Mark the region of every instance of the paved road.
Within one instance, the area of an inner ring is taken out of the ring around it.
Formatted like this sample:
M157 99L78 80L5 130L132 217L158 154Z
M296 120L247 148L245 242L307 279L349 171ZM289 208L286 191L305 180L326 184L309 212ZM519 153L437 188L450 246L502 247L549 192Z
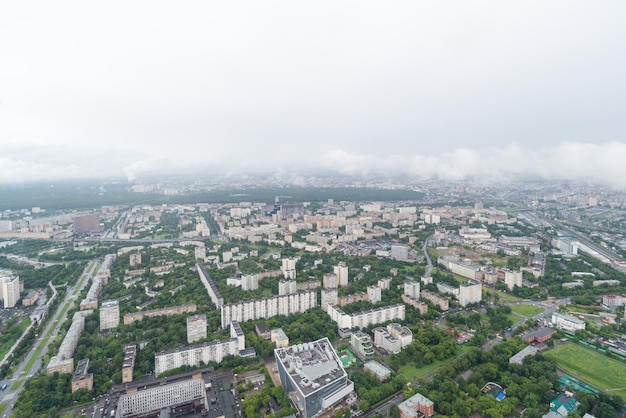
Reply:
M40 369L43 356L47 353L47 346L49 341L54 341L65 318L61 318L61 313L66 305L72 306L76 301L80 293L91 277L95 272L98 264L95 260L88 263L80 278L76 287L70 288L62 302L58 306L54 314L47 323L45 329L39 332L38 338L35 342L25 358L17 367L14 372L12 378L4 380L2 384L8 383L8 388L4 391L0 393L0 403L6 403L11 406L15 401L23 389L26 380ZM38 349L43 345L43 348L31 367L27 369L27 365L33 357ZM14 391L11 386L16 382L21 382ZM11 414L11 409L10 407L5 412L9 417ZM45 338L48 334L50 338Z
M404 394L400 393L388 401L381 405L377 407L362 415L363 418L368 418L373 416L379 413L384 416L386 416L388 410L392 404L399 404L403 399L403 395Z

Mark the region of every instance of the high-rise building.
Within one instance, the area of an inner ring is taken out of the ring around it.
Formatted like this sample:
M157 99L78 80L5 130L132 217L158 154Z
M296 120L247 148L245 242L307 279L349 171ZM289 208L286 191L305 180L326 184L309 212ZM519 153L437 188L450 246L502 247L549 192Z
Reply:
M337 288L338 286L338 279L336 274L333 273L323 274L323 287L326 288Z
M194 315L187 318L187 342L190 343L206 338L207 338L207 318L205 314L200 315Z
M241 278L241 284L242 290L249 291L258 289L258 275L256 274L250 274L248 275L243 275Z
M335 287L348 286L349 277L349 273L347 265L343 262L341 262L337 265L333 267L334 273L337 277L337 286ZM327 287L331 287L333 286L329 286Z
M103 330L115 328L119 323L120 318L119 303L117 300L103 301L100 310L100 329Z
M468 283L460 285L459 290L458 299L459 297L459 304L463 307L473 303L480 303L482 299L482 283L475 281L468 281Z
M324 288L321 292L321 307L324 312L327 312L328 305L336 305L338 302L338 292L336 288Z
M296 293L233 303L223 305L221 309L222 327L225 328L233 321L243 322L252 320L263 319L267 319L279 315L289 315L298 312L304 312L317 306L317 294L314 290Z
M409 296L415 299L419 299L420 297L420 283L415 281L404 282L404 294Z
M19 277L7 271L0 271L0 297L2 300L5 308L11 308L15 307L20 298L20 286Z
M282 261L281 269L283 273L284 278L287 279L296 279L296 264L298 260L297 258L288 258L280 260Z
M368 286L367 289L367 293L370 303L375 304L382 300L382 291L380 286L376 285L377 286Z
M504 282L508 289L512 291L515 286L521 288L523 283L523 275L521 271L512 271L508 269L502 269L504 273Z
M294 280L279 280L279 295L284 295L294 293L298 292L297 291L297 282Z

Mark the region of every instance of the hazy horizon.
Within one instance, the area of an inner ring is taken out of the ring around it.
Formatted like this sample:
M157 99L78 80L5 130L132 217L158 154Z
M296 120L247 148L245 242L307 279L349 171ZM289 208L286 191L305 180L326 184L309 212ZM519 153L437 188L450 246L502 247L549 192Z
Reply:
M622 119L626 105L626 29L622 21L626 6L623 2L555 2L493 3L488 1L384 4L371 1L303 4L282 1L227 3L112 2L93 4L75 1L21 3L9 1L0 5L0 173L0 184L87 178L121 177L132 180L158 174L219 173L223 174L272 173L286 177L318 173L352 176L403 176L413 179L500 181L525 177L592 181L626 188L626 125Z

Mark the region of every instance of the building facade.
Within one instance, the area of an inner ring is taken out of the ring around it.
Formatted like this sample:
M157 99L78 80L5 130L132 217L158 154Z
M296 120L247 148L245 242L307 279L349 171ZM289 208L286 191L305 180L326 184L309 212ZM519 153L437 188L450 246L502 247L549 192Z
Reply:
M317 306L317 293L314 291L307 291L297 293L247 301L223 305L221 309L221 317L222 327L225 328L234 320L241 322L260 319L267 319L279 315L289 315L298 312L304 312Z
M317 416L354 392L354 384L350 381L343 367L328 338L324 338L313 342L278 349L274 351L280 380L286 391L295 402L297 407L304 418L311 418Z
M470 281L467 283L460 285L458 299L459 297L459 304L464 307L470 304L476 303L480 303L482 299L482 284L477 281Z
M14 308L18 302L20 298L20 287L19 276L13 274L7 271L0 271L0 297L3 302L4 308Z
M194 315L187 318L187 342L192 343L199 340L207 338L207 316L204 314L200 315Z
M158 375L166 371L178 368L184 366L198 366L203 363L214 361L219 364L228 355L239 356L241 351L245 351L245 337L239 325L236 321L231 321L231 338L227 339L208 342L200 345L186 347L155 354L155 373Z
M205 389L205 384L203 378L193 378L193 379L167 384L161 386L143 390L140 390L120 396L116 413L116 418L121 418L131 416L144 416L151 413L157 412L165 408L186 404L195 401L203 404L206 410L208 406Z
M328 305L327 312L332 320L336 322L339 328L365 328L372 325L394 320L405 320L405 304L397 304L352 314L347 314L342 309L335 305Z
M117 300L103 301L100 310L100 330L104 330L116 328L119 323L120 315L119 307L119 303Z

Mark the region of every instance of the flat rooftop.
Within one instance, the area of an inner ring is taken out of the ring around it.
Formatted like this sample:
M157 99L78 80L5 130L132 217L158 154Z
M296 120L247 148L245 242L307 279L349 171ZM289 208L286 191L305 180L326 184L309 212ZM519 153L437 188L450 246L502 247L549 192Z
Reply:
M275 350L277 359L281 362L293 381L298 387L301 392L306 396L333 382L343 377L348 377L328 338L324 338L313 342L295 345L285 348Z

